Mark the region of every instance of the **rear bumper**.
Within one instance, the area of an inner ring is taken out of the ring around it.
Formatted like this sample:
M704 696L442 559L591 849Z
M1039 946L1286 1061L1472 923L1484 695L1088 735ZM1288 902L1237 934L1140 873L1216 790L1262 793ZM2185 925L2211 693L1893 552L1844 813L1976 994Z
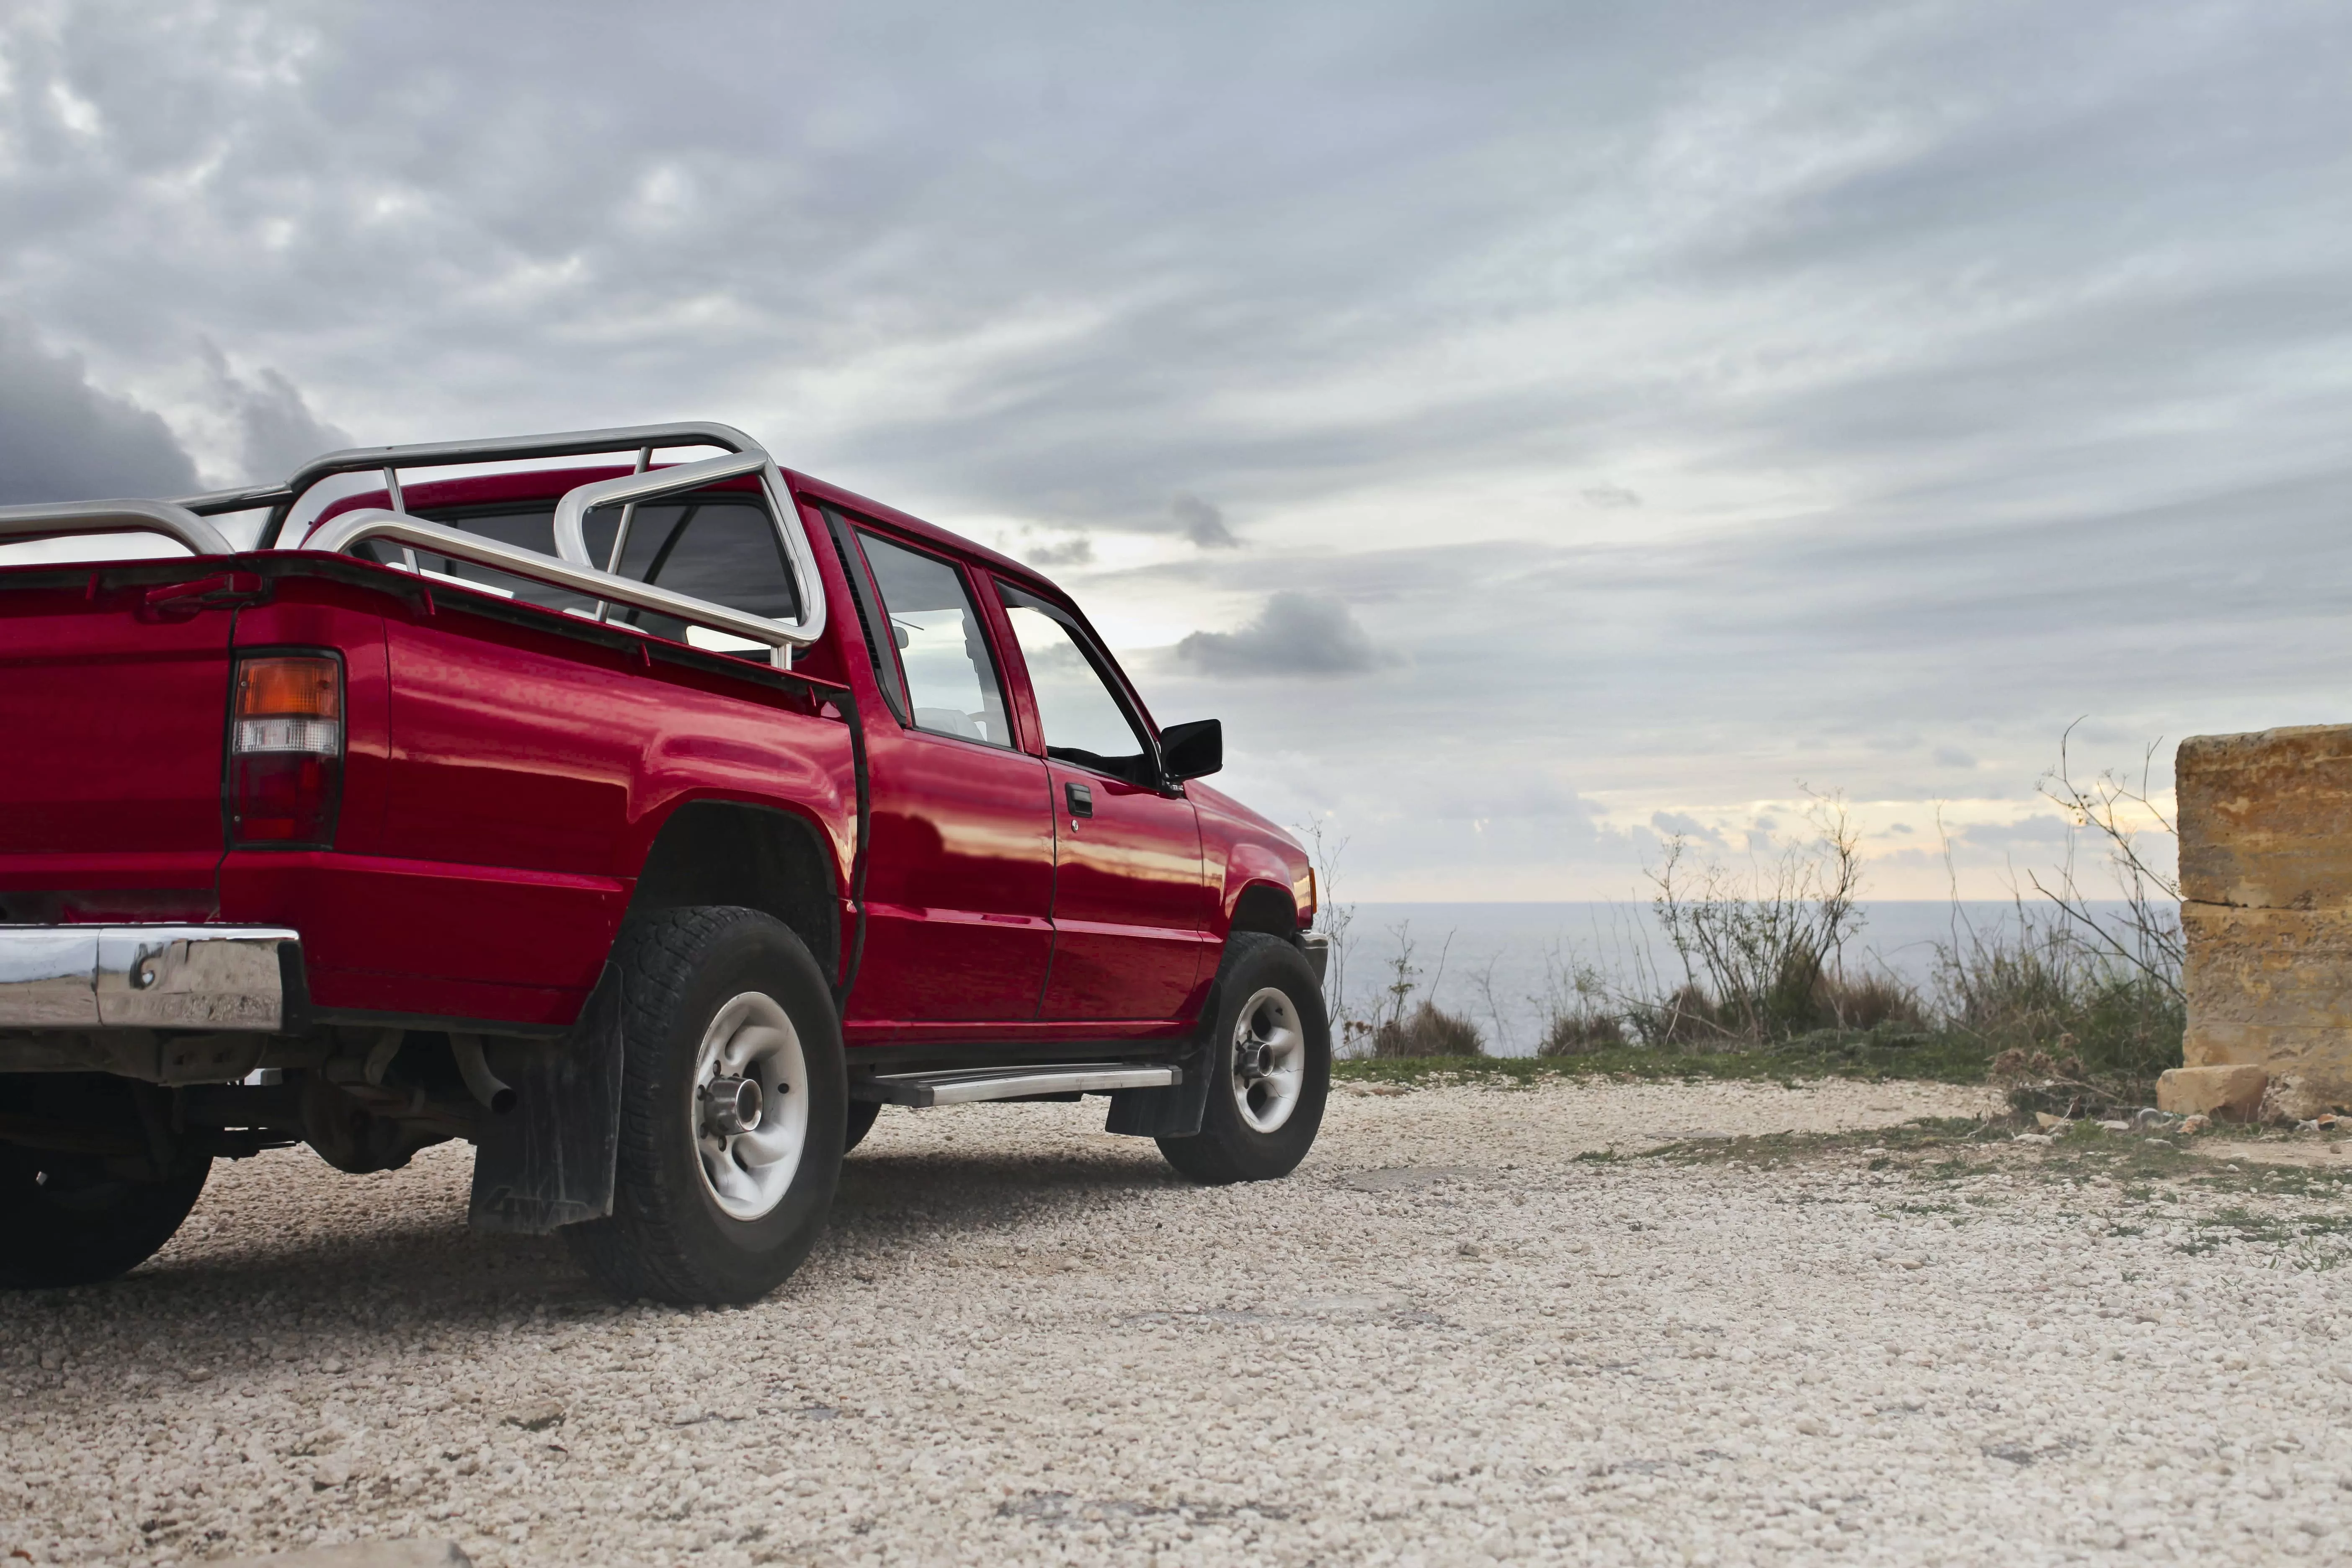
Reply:
M267 926L126 925L0 926L0 1028L85 1030L119 1028L274 1032L288 1026L289 975L300 973L300 936L294 930Z

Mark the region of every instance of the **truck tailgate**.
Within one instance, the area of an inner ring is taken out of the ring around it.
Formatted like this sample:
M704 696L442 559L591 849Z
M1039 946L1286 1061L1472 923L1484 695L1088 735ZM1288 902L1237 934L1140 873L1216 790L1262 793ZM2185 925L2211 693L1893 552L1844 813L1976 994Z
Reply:
M0 767L0 905L8 919L108 918L135 911L98 908L42 914L6 895L84 889L209 889L223 848L222 768L233 608L205 605L190 580L212 575L201 563L103 568L27 567L0 571L0 728L6 764Z

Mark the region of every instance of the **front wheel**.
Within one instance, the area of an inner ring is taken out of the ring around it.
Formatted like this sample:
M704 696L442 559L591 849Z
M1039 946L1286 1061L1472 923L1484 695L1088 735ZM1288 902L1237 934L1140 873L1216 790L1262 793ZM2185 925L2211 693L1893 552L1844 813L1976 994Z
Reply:
M615 1295L686 1303L729 1303L753 1300L779 1285L803 1259L820 1234L838 1181L847 1091L839 1026L822 972L797 937L774 918L745 908L717 906L663 910L636 926L623 941L624 1105L612 1215L564 1228L568 1244L591 1274Z
M1319 985L1305 956L1288 942L1263 933L1236 933L1229 942L1217 984L1218 1008L1212 1028L1208 1069L1212 1076L1201 1131L1195 1136L1157 1140L1171 1165L1196 1182L1210 1184L1276 1179L1289 1174L1306 1157L1317 1135L1328 1095L1331 1058L1328 1023Z

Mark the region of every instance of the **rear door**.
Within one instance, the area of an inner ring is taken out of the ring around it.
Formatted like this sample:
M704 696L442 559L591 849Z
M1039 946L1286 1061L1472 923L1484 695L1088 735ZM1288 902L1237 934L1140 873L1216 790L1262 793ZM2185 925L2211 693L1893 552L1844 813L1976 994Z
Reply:
M996 585L1022 658L1045 742L1055 831L1053 962L1040 1017L1050 1020L1162 1020L1178 1018L1197 978L1203 940L1202 858L1198 816L1190 800L1158 786L1156 757L1141 721L1106 655L1067 608L1000 581Z
M849 1010L851 1022L1010 1021L1035 1017L1053 944L1054 852L1045 765L1016 746L989 632L961 564L907 542L846 523L835 531L895 722L869 723L873 810L867 886L867 942Z

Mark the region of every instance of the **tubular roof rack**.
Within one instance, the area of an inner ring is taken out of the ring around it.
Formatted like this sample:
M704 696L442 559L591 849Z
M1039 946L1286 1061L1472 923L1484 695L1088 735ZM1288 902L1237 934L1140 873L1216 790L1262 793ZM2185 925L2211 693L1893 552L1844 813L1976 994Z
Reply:
M800 518L779 469L763 447L738 428L713 422L683 422L477 440L350 448L323 454L304 464L283 484L226 489L173 500L106 500L0 509L0 539L110 531L151 531L172 538L197 555L230 555L237 551L207 517L270 507L257 549L276 549L296 502L320 480L340 474L382 471L391 508L354 511L316 529L296 547L341 553L371 538L400 543L407 570L415 571L416 548L579 592L608 604L626 604L759 643L786 661L792 647L815 642L826 627L826 598ZM761 617L616 574L614 562L594 563L586 547L583 524L588 511L616 504L631 510L641 500L742 475L756 475L779 528L804 604L799 620ZM635 450L637 472L571 489L557 504L554 555L514 547L407 515L398 470L576 456ZM730 456L648 472L652 452L665 447L717 447Z

